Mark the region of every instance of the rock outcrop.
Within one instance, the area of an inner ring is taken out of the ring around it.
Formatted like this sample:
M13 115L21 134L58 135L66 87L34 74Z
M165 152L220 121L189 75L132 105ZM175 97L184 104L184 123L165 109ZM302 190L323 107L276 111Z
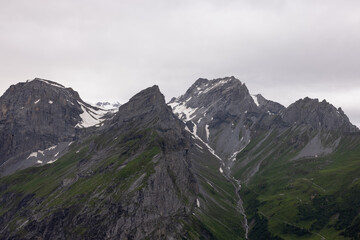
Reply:
M336 109L336 108L325 100L321 101L320 103L318 99L312 99L307 97L297 101L289 106L288 108L284 109L280 115L283 121L290 125L296 124L299 125L306 125L310 126L315 129L321 129L325 131L342 132L357 132L358 128L351 123L341 108Z

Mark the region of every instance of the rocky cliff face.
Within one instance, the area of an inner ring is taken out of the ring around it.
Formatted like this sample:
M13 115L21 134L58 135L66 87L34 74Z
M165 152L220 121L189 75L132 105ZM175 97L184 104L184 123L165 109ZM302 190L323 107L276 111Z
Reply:
M209 143L219 156L226 160L231 160L234 153L244 148L249 142L253 134L261 127L267 129L278 112L285 108L277 103L267 100L260 95L251 95L248 90L245 84L233 77L224 78L212 80L202 79L197 80L187 91L185 94L177 98L172 99L169 104L177 115L187 124L190 129L204 141Z
M300 125L305 125L310 126L315 129L321 129L325 131L354 132L358 131L358 128L351 123L341 108L336 109L334 106L324 100L320 103L318 99L311 99L307 97L299 100L292 104L280 114L283 121L291 125L295 124Z
M261 94L252 95L254 100L261 109L269 113L270 114L278 114L280 111L285 109L285 107L278 103L270 100L265 99Z
M0 99L0 174L8 174L20 169L44 162L37 158L32 158L37 151L44 151L49 148L54 147L62 143L74 141L77 137L80 128L89 127L100 123L102 116L107 112L94 107L87 104L80 98L78 93L57 83L50 81L36 78L34 80L14 85L9 88ZM48 161L55 161L54 155L47 157ZM64 150L62 146L55 154ZM40 152L39 155L45 155Z

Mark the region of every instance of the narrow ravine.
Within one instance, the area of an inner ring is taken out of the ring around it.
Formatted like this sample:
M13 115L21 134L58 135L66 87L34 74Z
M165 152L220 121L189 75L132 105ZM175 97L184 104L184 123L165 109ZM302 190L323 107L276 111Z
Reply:
M238 211L241 213L244 219L243 227L245 230L245 238L248 239L248 235L249 229L247 218L245 210L243 206L243 202L239 192L241 189L241 185L240 181L232 177L236 184L234 186L236 190L235 189L235 193L238 199L237 204Z
M220 158L221 159L222 167L227 170L221 172L226 179L232 183L235 189L235 194L237 198L237 210L243 217L243 224L242 226L245 231L245 239L248 239L249 228L248 224L247 217L245 210L243 206L243 202L239 192L241 189L241 184L240 180L238 180L231 175L231 169L226 167L226 165L224 161Z
M239 192L241 189L241 184L240 180L238 180L231 175L231 164L229 164L229 168L223 159L216 154L214 150L210 147L210 145L199 137L196 133L196 124L194 124L194 132L190 131L186 125L185 130L192 134L195 138L202 142L215 157L218 158L221 164L219 170L222 175L229 181L232 183L235 189L235 194L237 198L237 205L236 210L242 215L244 220L243 221L242 227L245 231L245 239L248 239L249 228L246 214L245 210L243 206L243 202ZM231 163L234 156L235 155L241 151L237 151L239 152L234 153L232 157L226 162Z

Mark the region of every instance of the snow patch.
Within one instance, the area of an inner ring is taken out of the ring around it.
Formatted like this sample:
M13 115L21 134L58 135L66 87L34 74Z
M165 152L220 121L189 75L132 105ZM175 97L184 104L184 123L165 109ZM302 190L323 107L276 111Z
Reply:
M222 80L205 89L202 93L206 93L212 90L213 89L218 88L216 87L222 86L231 80L229 79L225 79L223 80Z
M27 158L28 159L32 157L37 157L38 153L39 152L34 152L30 154Z
M222 167L220 167L219 170L222 174L224 173Z
M42 164L43 162L41 160L37 160L37 163Z
M35 104L39 103L41 99L38 99L38 100L33 103Z
M56 159L52 160L46 163L49 164L54 163L54 162L58 160L59 159Z
M46 150L50 151L56 148L57 146L58 145L53 145L55 146L50 147L47 149Z
M193 132L197 137L197 126L194 122L193 131Z
M201 146L196 143L195 144L198 148L203 149Z
M236 158L239 153L243 151L246 146L245 146L238 151L234 152L230 158L230 161L236 161ZM243 138L243 136L241 140L242 142Z
M174 103L170 103L169 105L172 109L175 114L178 114L180 119L188 121L192 119L195 116L192 116L194 112L198 110L199 109L195 108L188 107L184 104L183 103L173 102Z
M67 99L67 103L68 102L72 105L74 105L74 103Z
M200 208L200 201L197 199L196 198L197 203L197 207Z
M206 137L207 142L209 139L210 133L209 129L209 125L205 125Z
M48 103L50 104L53 104L53 101L51 100L50 99Z
M253 99L255 104L258 106L260 105L258 101L257 95L251 95L251 96Z
M102 117L108 112L105 110L99 110L91 109L85 106L83 103L79 102L78 102L81 106L83 113L80 114L81 120L75 127L80 128L86 128L91 127L97 125L99 125L102 121L101 117Z
M193 132L191 132L187 126L185 126L185 130L192 134L192 137L195 139L197 139L203 143L208 149L211 154L217 158L222 162L223 160L217 155L216 154L214 150L205 142L198 136Z

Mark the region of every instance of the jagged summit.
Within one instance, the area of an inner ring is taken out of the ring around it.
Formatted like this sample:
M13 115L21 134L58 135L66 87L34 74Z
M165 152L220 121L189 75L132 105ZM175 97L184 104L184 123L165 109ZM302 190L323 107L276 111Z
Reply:
M329 131L354 132L358 131L358 128L352 124L341 108L336 108L331 104L325 100L321 101L321 102L317 99L313 99L306 97L295 102L281 112L282 120L289 124L303 124L312 126L315 129L321 129Z
M193 118L193 116L202 114L206 111L210 110L219 111L217 110L225 111L232 115L236 115L240 113L249 112L256 112L258 109L251 96L245 84L243 84L237 79L233 77L228 77L213 80L199 79L187 90L185 94L171 101L170 104L176 113L183 112L186 114L179 117L183 119L189 120Z
M148 88L147 88L141 91L134 96L128 101L135 104L142 102L140 103L143 104L145 105L143 106L147 106L158 103L163 103L165 100L164 96L160 91L159 87L156 85L153 86Z
M255 94L257 95L252 95L254 101L257 105L259 107L271 114L276 114L278 113L285 108L284 106L276 102L269 100L265 98L260 94Z
M164 95L160 91L158 86L154 85L154 86L148 88L141 91L130 99L128 102L120 106L119 110L116 114L112 120L112 123L118 126L122 126L128 124L135 125L133 126L140 125L146 123L147 126L155 126L155 128L159 129L166 132L172 128L181 129L180 122L175 116L172 111L170 107L166 104Z
M285 107L277 103L270 101L259 95L251 95L246 85L234 77L227 77L211 80L200 78L187 90L185 94L171 100L169 104L180 119L187 123L188 127L203 140L209 143L217 152L217 154L225 159L230 158L232 154L245 146L249 141L251 136L256 130L259 121L263 121L264 125L268 126L274 114L275 114Z
M158 113L160 111L164 110L164 108L167 108L164 95L161 93L159 87L156 85L153 86L145 89L141 91L135 95L126 103L121 106L119 110L125 111L129 111L128 112L127 118L128 117L139 114L139 112L143 113L148 112ZM121 115L120 113L117 115Z

